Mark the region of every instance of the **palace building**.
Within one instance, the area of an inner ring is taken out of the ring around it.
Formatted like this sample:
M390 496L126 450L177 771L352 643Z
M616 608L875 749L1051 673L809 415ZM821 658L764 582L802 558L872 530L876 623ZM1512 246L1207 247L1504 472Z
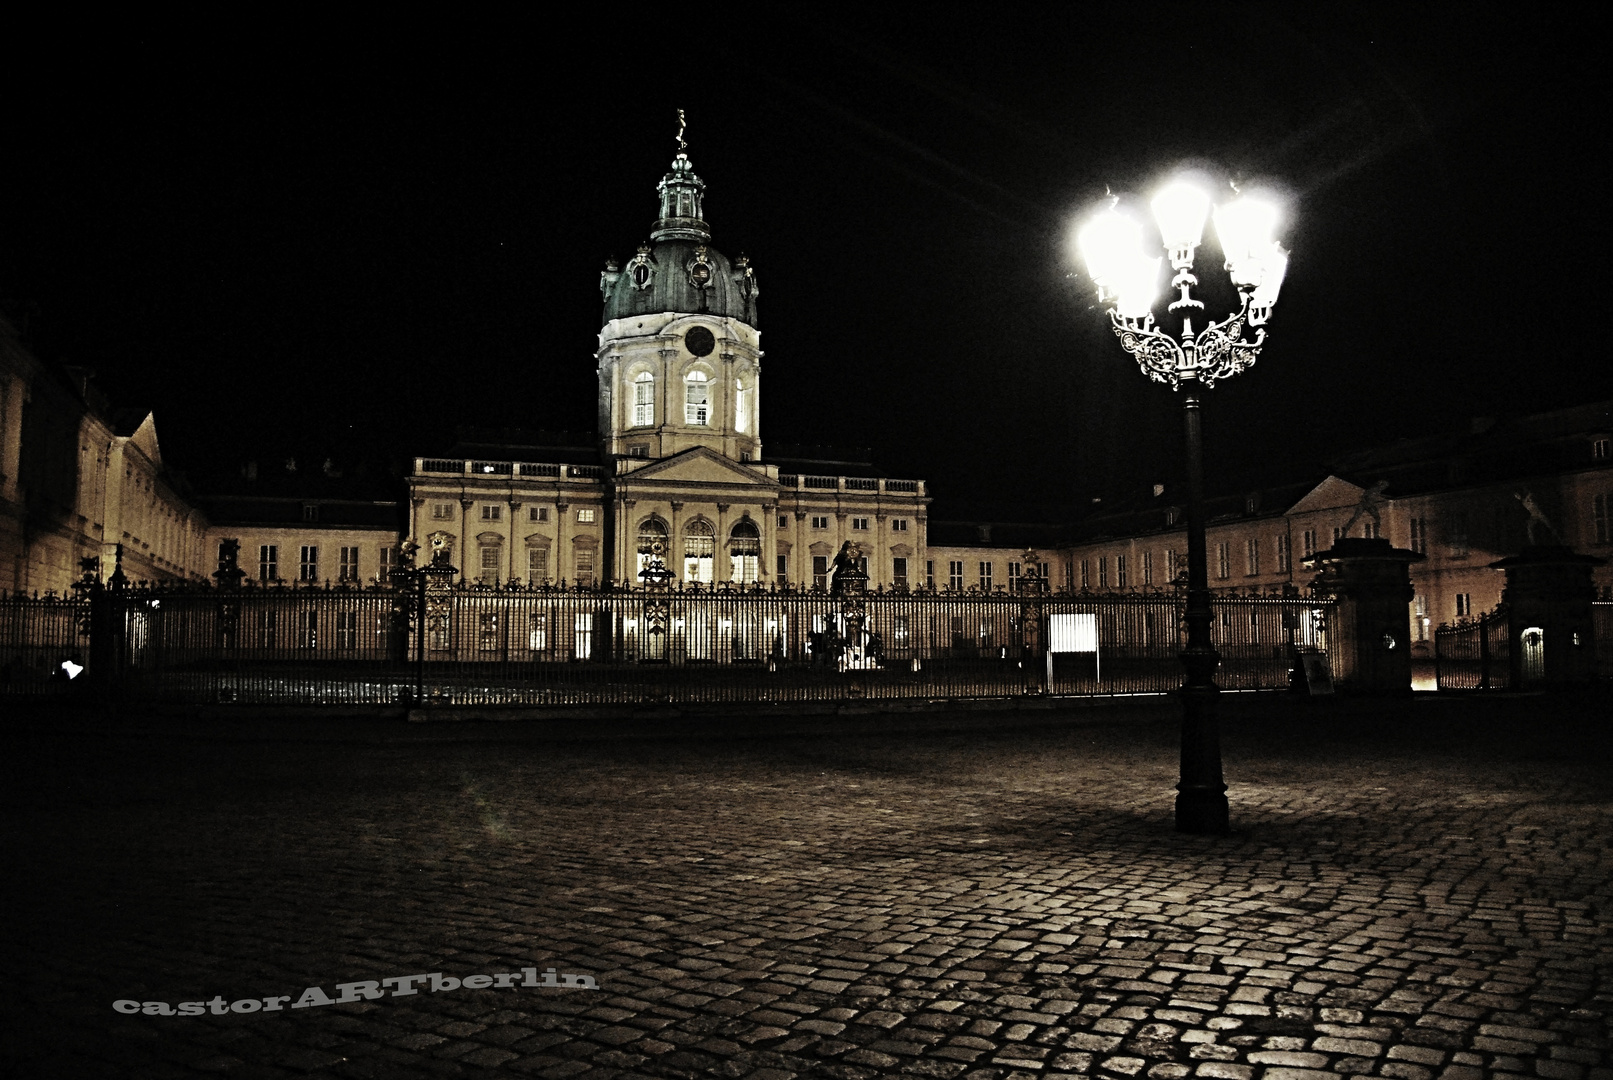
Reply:
M856 475L806 471L813 464L766 457L760 432L762 364L755 271L743 255L730 259L714 247L704 212L704 187L681 147L659 187L660 213L648 239L625 265L609 261L600 277L604 316L594 359L598 378L598 449L552 453L535 446L462 445L463 456L417 459L409 479L409 535L416 544L447 549L464 577L486 581L639 583L648 561L656 557L682 583L807 584L822 580L843 543L854 543L872 585L913 585L926 556L925 529L929 499L923 481L887 479L866 468L845 470Z

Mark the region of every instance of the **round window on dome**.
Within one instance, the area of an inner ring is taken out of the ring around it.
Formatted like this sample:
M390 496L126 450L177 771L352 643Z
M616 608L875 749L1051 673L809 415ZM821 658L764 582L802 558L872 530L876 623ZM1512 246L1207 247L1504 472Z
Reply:
M631 275L635 286L642 289L650 283L652 271L646 263L640 262L632 267Z
M697 263L691 268L690 275L691 281L699 288L704 288L711 278L711 269L706 263Z
M715 338L710 330L702 326L696 326L687 332L685 339L685 346L691 354L698 357L708 356L715 348Z

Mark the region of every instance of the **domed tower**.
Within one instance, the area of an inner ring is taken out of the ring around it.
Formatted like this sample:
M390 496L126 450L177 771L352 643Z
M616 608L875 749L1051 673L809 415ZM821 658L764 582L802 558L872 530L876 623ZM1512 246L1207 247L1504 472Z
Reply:
M704 216L704 182L694 173L679 126L678 152L659 184L660 213L648 240L624 266L610 260L600 278L604 307L598 350L599 426L604 458L666 458L695 447L706 447L734 461L759 461L759 337L756 313L757 279L743 254L732 261L711 246L711 233Z

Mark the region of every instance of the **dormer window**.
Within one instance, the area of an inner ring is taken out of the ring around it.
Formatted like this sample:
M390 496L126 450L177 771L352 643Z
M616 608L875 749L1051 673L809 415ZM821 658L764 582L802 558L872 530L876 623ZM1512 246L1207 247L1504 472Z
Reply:
M1613 441L1606 437L1602 437L1592 440L1592 458L1596 461L1607 461L1613 458Z
M709 421L709 385L706 373L699 371L692 371L685 378L685 423L694 426L706 426Z

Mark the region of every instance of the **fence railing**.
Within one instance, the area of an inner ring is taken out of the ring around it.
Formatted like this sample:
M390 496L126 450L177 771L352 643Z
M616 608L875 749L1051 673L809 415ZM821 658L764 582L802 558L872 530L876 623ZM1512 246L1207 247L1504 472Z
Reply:
M1185 642L1180 599L1169 592L1125 595L885 592L836 597L822 591L723 589L631 590L426 584L415 587L190 588L96 592L90 600L13 598L0 603L0 661L8 674L0 692L12 695L94 692L122 699L185 703L599 705L665 702L819 702L904 699L944 700L1035 695L1103 695L1171 692L1183 681L1179 655ZM1216 681L1227 690L1288 687L1295 646L1323 650L1338 670L1340 657L1328 629L1335 607L1325 598L1289 595L1217 598L1212 633L1221 658ZM89 668L69 684L62 662Z
M1592 603L1592 623L1597 652L1597 673L1599 678L1613 678L1613 600L1600 600Z
M1509 625L1505 606L1498 606L1494 611L1453 625L1443 625L1436 629L1434 637L1436 685L1438 689L1507 689L1511 683Z

